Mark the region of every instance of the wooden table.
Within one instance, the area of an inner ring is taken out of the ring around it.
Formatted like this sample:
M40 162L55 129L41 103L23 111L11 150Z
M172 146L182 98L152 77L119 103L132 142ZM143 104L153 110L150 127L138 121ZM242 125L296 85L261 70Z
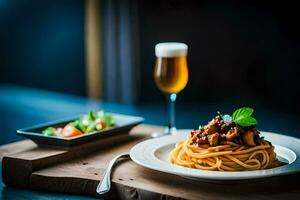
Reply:
M35 144L28 140L23 141L10 144L0 147L0 154L3 159L2 163L3 179L5 183L10 186L20 187L37 190L97 196L96 188L109 161L118 154L127 151L135 144L147 138L151 132L161 129L158 127L140 125L132 130L129 136L121 136L103 141L97 141L68 150L63 150L37 147ZM142 167L129 160L118 163L113 173L113 185L112 190L109 194L101 197L107 198L120 199L171 199L175 198L192 199L294 199L300 199L300 175L296 174L288 176L277 177L261 180L255 180L248 182L227 184L198 182L180 177L151 170Z

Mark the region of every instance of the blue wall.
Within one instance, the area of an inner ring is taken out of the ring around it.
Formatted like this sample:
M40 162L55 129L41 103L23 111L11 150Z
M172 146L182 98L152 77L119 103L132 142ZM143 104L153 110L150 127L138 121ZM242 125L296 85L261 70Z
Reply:
M0 0L0 82L13 83L33 87L81 95L85 95L84 52L84 1L82 0Z

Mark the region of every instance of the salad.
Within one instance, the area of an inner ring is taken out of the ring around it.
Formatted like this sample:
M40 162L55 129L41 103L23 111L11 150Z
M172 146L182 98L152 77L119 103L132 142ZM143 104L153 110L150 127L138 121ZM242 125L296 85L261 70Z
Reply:
M78 136L90 133L95 131L99 131L110 127L113 127L115 124L113 117L109 114L104 112L105 111L100 111L96 112L92 111L85 115L84 115L77 119L68 123L68 124L63 127L57 127L59 128L52 127L48 127L42 131L42 135L43 134L47 136L56 136L60 137L69 138Z

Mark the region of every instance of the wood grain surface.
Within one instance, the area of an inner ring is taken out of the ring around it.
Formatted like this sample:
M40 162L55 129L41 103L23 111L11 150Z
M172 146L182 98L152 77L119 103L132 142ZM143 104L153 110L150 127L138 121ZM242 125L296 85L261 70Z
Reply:
M129 137L121 138L112 138L106 141L98 141L94 143L83 145L67 151L63 150L38 147L28 140L0 147L0 155L4 155L3 162L3 178L5 183L9 185L39 190L96 196L96 188L102 175L111 159L118 154L129 150L132 146L148 137L151 132L161 129L158 127L140 125L132 130ZM107 195L101 197L112 199L202 199L206 200L219 199L300 199L300 175L296 174L292 175L244 182L211 183L195 181L184 178L147 169L140 166L129 160L125 160L118 163L114 170L112 179L113 183L112 191Z

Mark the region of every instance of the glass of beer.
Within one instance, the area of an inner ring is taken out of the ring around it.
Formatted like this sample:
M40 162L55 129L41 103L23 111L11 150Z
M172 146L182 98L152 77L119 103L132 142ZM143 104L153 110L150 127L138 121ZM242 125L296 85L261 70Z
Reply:
M188 48L186 44L182 43L172 42L166 43L160 43L155 46L155 50L156 60L154 71L154 79L157 86L166 96L167 98L169 110L169 123L163 134L172 134L176 133L175 118L175 103L177 95L180 91L184 89L187 84L188 80L187 52ZM155 133L157 134L153 134L153 137L159 136L159 134Z

